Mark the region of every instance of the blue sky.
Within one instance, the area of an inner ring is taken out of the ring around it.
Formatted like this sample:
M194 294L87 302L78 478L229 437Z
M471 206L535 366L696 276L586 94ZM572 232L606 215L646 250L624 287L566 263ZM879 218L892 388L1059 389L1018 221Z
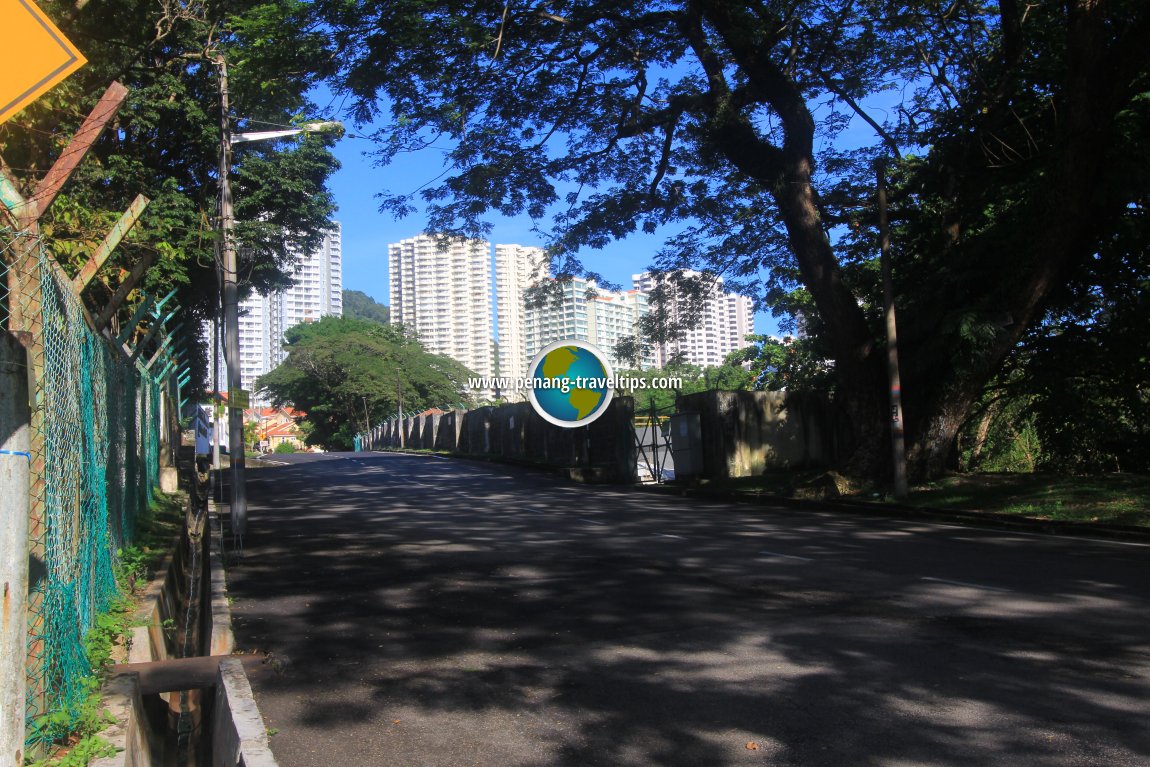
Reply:
M342 224L344 289L362 291L382 303L388 303L387 244L424 232L427 220L418 212L397 221L390 213L379 213L376 194L386 189L396 193L411 192L432 181L444 171L441 153L429 150L402 156L386 167L376 167L368 156L373 146L370 140L355 137L357 131L349 125L349 135L340 140L333 151L343 165L328 183L339 209L335 216ZM632 274L644 271L663 242L661 237L637 233L600 251L585 251L580 254L586 266L621 286L630 288ZM505 218L493 213L488 219L494 224L491 242L530 245L542 244L532 230L533 222L527 217ZM777 333L777 323L768 313L756 315L755 330L759 333Z
M368 155L374 147L369 139L356 137L357 129L348 123L348 133L333 150L343 166L329 181L339 209L335 216L343 226L344 288L363 291L382 303L389 303L388 288L387 244L424 232L427 220L420 210L400 220L379 212L376 195L384 190L398 194L414 192L436 181L444 172L442 151L433 148L397 157L389 166L377 167ZM638 232L599 251L584 251L579 254L584 266L616 284L629 288L632 274L646 270L665 238L676 231L671 226L652 236ZM529 217L505 218L493 213L487 218L494 226L491 242L530 245L541 245ZM853 117L834 142L842 147L858 147L875 143L874 131L857 117ZM888 117L893 106L905 98L905 88L876 93L865 99L864 107L880 122ZM338 114L346 104L321 86L308 95L324 114ZM779 335L777 320L768 313L759 312L755 318L755 332ZM816 121L825 116L828 105L811 102Z

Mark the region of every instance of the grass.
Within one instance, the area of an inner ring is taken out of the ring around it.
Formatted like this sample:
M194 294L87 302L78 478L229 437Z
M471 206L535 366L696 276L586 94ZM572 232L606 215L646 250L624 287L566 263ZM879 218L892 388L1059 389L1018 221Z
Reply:
M704 481L704 486L710 489L726 491L732 491L752 494L775 495L789 497L793 496L797 487L825 473L825 470L800 470L796 471L774 471L755 476L716 480Z
M913 488L907 502L917 506L1003 513L1047 520L1114 524L1150 527L1150 476L1135 474L1112 474L1085 476L1042 474L1005 473L953 475L927 485Z
M186 496L182 493L169 495L156 491L152 503L137 519L135 540L132 545L119 549L118 554L122 578L129 587L140 581L152 577L154 569L170 550L172 542L182 529L184 522Z
M1130 473L1082 476L1036 473L953 474L934 482L912 488L906 503L913 506L1015 515L1044 520L1150 527L1150 476ZM709 488L753 494L793 496L796 488L820 475L818 471L774 472L763 475L709 483ZM873 492L864 492L845 498L866 501L890 500Z

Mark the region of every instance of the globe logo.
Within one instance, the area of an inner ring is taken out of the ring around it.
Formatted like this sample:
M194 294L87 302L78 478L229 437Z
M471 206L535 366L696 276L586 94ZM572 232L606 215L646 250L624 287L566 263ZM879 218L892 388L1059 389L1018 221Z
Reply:
M575 340L551 343L537 355L528 368L531 381L529 400L537 413L547 421L560 427L571 428L587 425L603 414L612 399L614 382L612 369L600 351L590 343Z

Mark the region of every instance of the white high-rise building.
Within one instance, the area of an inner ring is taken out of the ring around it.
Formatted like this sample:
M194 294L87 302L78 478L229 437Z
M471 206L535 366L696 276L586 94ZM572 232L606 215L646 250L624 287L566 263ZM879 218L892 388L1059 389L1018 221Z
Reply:
M333 222L316 250L298 259L292 275L294 284L285 290L265 296L253 294L240 303L238 320L241 384L243 389L252 392L252 402L263 401L254 390L255 379L280 365L287 355L283 345L285 331L299 324L318 321L322 316L342 316L342 261L341 226L339 222ZM221 358L219 377L221 391L226 389L226 368ZM209 333L214 332L209 322Z
M582 340L595 344L606 356L615 369L632 367L630 362L623 362L616 358L613 350L619 341L639 334L639 319L648 312L647 296L639 290L616 292L599 288L595 282L578 278L560 283L561 301L557 306L551 303L541 307L526 310L524 323L525 357L528 364L547 344L564 340ZM640 363L641 368L654 366L654 355L647 355Z
M481 377L493 376L493 345L491 246L487 241L463 239L442 240L428 235L420 235L388 246L390 281L391 322L401 324L414 331L427 350L453 358Z
M538 247L507 244L495 244L495 280L499 351L499 376L517 378L526 377L526 369L530 359L526 353L525 325L527 312L526 291L532 286L549 276L549 264L544 250Z
M674 359L703 367L720 366L729 353L747 346L746 336L754 332L754 316L753 301L747 297L722 291L723 280L720 276L707 286L699 324L692 328L682 331L676 340L654 346L654 356L657 366L663 367ZM634 287L649 295L661 284L668 299L667 306L668 318L673 321L680 319L686 310L686 299L668 278L646 272L632 276ZM703 277L699 272L683 271L685 277L697 279Z

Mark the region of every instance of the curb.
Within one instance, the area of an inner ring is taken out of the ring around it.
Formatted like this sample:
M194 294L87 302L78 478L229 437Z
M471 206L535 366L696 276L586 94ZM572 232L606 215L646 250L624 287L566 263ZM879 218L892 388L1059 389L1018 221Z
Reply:
M912 520L942 522L974 528L998 529L1044 535L1071 537L1090 537L1139 543L1150 543L1150 530L1131 526L1035 519L999 513L913 506L904 504L836 499L820 500L798 499L774 494L716 490L675 485L610 483L615 487L656 494L666 494L764 506L778 506L800 510L829 510L865 515ZM578 484L586 484L571 475L572 469L544 466L526 461L479 454L454 455L449 454L436 457L487 464L500 464L551 475ZM367 452L432 455L426 451L392 449Z

